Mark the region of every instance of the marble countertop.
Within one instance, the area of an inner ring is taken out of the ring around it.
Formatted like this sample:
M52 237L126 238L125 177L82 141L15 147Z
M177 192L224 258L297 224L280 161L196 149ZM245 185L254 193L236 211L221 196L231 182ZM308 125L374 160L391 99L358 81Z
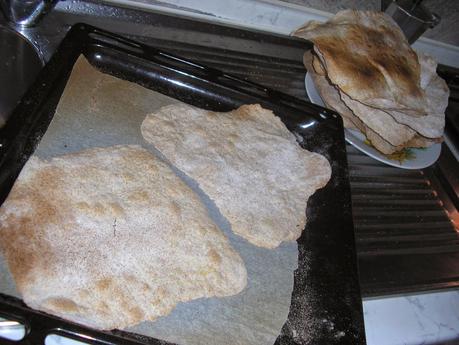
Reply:
M450 290L452 291L435 292L420 294L365 300L363 304L364 309L365 331L368 345L390 345L445 344L459 344L459 290Z
M283 35L288 35L294 30L309 20L326 20L332 13L287 2L275 0L229 0L223 1L203 0L105 0L105 2L120 5L139 8L190 17L192 18L246 28L275 33ZM414 48L434 56L437 61L443 64L459 68L459 46L444 43L423 36L413 44ZM363 2L355 0L346 0L345 3L355 3L355 7ZM456 36L457 34L454 30L457 26L456 20L450 28ZM290 1L295 2L301 2L306 3L310 0ZM341 1L333 1L337 6Z
M459 290L452 290L448 291L438 292L364 300L363 302L365 325L365 331L368 345L451 345L459 343ZM54 334L46 337L45 345L84 345L83 343ZM25 333L24 329L17 329L2 335L8 336L12 339L21 339Z

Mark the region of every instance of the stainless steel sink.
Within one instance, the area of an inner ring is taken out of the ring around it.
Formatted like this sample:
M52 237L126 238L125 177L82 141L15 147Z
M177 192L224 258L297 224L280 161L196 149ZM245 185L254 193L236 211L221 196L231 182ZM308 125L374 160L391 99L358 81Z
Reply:
M1 88L0 97L0 128L2 127L26 89L34 80L43 65L43 62L38 53L30 43L22 36L10 28L0 26L0 84Z
M216 47L242 53L252 53L268 57L295 58L299 56L296 51L273 49L271 44L246 40L240 30L236 30L237 34L231 33L232 29L226 28L215 30L215 25L197 22L175 17L171 20L159 14L138 9L118 7L111 5L85 1L58 1L53 10L41 18L36 25L29 27L8 22L0 10L0 28L5 31L18 33L17 40L24 47L5 46L0 53L8 55L12 54L25 63L19 64L17 70L2 71L2 85L9 85L10 78L16 78L17 91L5 94L1 100L1 104L15 104L36 74L38 64L32 56L38 56L42 62L47 62L72 25L81 22L134 38L140 41L160 46L164 43L169 50L174 50L174 45L194 45L196 50L208 48L212 49ZM22 72L28 79L23 82L18 82L17 78ZM31 44L35 49L36 53L29 49ZM18 38L23 37L25 41Z

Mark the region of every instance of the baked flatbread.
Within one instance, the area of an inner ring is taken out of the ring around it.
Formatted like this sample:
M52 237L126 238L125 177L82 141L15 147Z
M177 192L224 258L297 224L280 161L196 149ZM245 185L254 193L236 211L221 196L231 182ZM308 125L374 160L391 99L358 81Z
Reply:
M312 65L315 55L310 52L305 52L303 59L303 63L313 79L318 90L322 98L327 106L335 110L342 115L345 127L350 128L354 127L359 129L362 133L366 134L368 138L373 144L378 149L382 152L388 154L401 149L416 135L416 131L409 127L396 121L389 113L379 109L367 106L360 102L353 99L334 85L324 76L319 75L315 73L316 69L320 69L320 61L313 66ZM421 119L417 117L413 121ZM428 116L420 118L423 120Z
M19 291L28 306L99 329L123 328L147 320L153 320L170 312L176 304L203 297L236 295L246 286L246 270L243 262L225 237L208 216L206 210L195 193L178 178L167 165L139 146L116 146L104 148L97 148L45 160L32 156L25 165L8 198L0 209L0 226L1 246Z
M294 136L270 110L263 109L260 105L245 105L234 111L223 113L208 111L184 104L165 106L155 113L148 114L141 127L143 137L157 148L173 164L198 182L203 191L214 201L222 214L230 223L233 231L255 245L268 248L277 247L281 242L296 240L301 234L306 222L305 208L308 198L319 188L323 187L330 178L331 170L329 163L323 156L303 149L298 145Z
M397 111L385 111L389 114L399 123L407 126L416 131L421 135L427 138L436 139L443 135L445 123L445 111L448 105L449 89L445 81L437 75L436 70L437 64L435 60L426 54L418 53L421 69L421 85L425 91L427 102L426 110L427 115L420 117L413 117L408 114Z
M339 93L336 87L331 84L326 77L326 75L322 65L315 54L308 50L303 57L303 61L304 65L311 77L326 107L336 111L341 115L343 122L345 128L356 128L365 133L365 126L361 120L353 114L352 110L341 100ZM317 73L318 70L322 73Z
M372 130L377 133L393 146L400 146L404 145L415 136L416 132L408 126L398 123L391 115L384 111L377 108L368 107L362 103L351 98L345 93L340 90L339 93L342 100L352 111L357 117L361 120Z
M326 76L326 71L323 66L322 63L316 54L312 54L309 50L304 55L304 57L308 59L308 65L311 65L312 70L317 74L321 76ZM307 66L308 70L310 69ZM306 55L310 54L309 55L309 56ZM306 61L305 64L306 66Z
M309 51L304 54L303 60L306 68L310 74L313 81L322 99L327 107L336 111L342 116L344 128L356 128L365 135L375 148L385 154L390 154L403 148L403 146L395 147L385 140L377 133L367 126L353 112L341 99L338 89L328 81L326 77L315 73L316 67L311 65L312 58L314 55Z
M405 147L427 147L437 142L441 142L441 139L430 139L422 137L416 133L413 138L408 141L403 145L396 146L392 145L376 132L362 122L342 100L338 89L330 83L326 77L315 73L316 68L311 61L314 61L312 52L308 51L304 55L303 61L306 68L310 74L321 97L327 107L336 111L342 116L345 129L346 128L356 128L362 132L376 149L385 154L390 154L401 150ZM421 118L421 121L425 121L430 115ZM371 111L372 108L367 107ZM393 123L392 119L390 122Z
M314 49L323 64L332 83L353 99L366 105L382 109L402 111L419 116L426 114L426 99L420 84L420 68L417 56L408 43L402 32L392 19L383 13L377 12L346 10L338 13L325 23L312 21L295 31L293 35L312 41L314 45Z

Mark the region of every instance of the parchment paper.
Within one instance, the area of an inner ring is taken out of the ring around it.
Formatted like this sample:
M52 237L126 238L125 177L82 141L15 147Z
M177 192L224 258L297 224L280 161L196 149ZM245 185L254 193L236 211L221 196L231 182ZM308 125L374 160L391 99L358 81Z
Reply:
M296 242L285 243L273 250L256 247L231 232L230 224L223 218L214 204L199 188L195 182L174 168L175 172L197 192L207 207L211 217L230 240L232 246L239 252L245 263L248 273L248 284L245 290L238 295L224 298L204 298L185 303L181 303L168 315L151 322L145 322L126 330L133 332L181 344L191 345L198 344L219 344L264 345L273 344L287 318L293 286L293 272L297 266L298 251ZM161 156L155 148L145 142L140 134L140 125L147 114L167 105L178 101L130 82L125 81L100 72L93 68L84 57L80 57L75 65L50 126L33 154L46 158L73 152L77 152L90 147L103 147L122 144L138 144ZM11 276L3 259L0 256L0 292L18 296Z

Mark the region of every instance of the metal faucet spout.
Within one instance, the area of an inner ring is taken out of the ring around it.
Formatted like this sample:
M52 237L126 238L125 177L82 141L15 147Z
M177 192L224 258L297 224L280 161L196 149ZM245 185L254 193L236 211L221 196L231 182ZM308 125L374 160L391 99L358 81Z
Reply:
M23 27L29 27L33 26L38 23L41 18L54 7L58 0L0 0L1 9L6 18L11 24Z

